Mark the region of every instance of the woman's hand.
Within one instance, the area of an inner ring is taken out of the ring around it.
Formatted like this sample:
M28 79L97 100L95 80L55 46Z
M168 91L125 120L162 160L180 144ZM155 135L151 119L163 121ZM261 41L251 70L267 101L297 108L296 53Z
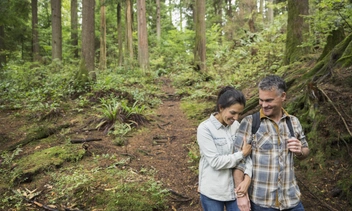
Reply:
M248 211L252 210L250 208L250 201L247 193L246 195L242 197L238 197L236 201L237 201L238 209L239 207L240 211Z
M243 141L242 152L244 157L248 156L251 152L251 145L246 142L246 138L244 135Z

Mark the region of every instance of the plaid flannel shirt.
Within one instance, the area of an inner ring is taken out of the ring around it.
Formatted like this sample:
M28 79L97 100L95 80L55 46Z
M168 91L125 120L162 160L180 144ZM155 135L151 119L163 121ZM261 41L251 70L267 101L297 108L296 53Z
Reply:
M260 109L260 116L261 124L256 134L252 135L252 116L250 115L244 118L241 122L235 141L235 149L240 150L244 135L248 143L252 144L252 155L246 159L252 159L253 171L251 185L248 191L251 200L256 204L263 207L269 207L279 209L287 209L296 206L300 201L301 194L294 173L294 164L293 153L287 149L287 141L291 136L285 119L290 117L296 138L301 141L303 147L309 147L307 142L299 120L294 116L290 115L283 109L283 115L278 123L265 116ZM236 168L243 170L245 165L240 165Z

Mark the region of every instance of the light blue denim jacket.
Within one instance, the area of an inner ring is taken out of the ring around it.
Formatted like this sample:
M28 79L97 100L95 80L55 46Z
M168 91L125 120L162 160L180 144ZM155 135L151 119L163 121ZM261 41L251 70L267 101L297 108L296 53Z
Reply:
M232 172L233 168L239 164L243 159L243 155L242 151L234 153L234 143L237 130L240 122L236 121L231 125L227 126L222 125L215 117L215 113L199 125L197 131L197 140L200 150L200 154L201 156L199 166L199 189L200 193L214 200L225 201L235 200L234 184ZM252 167L249 161L245 166L245 174L251 177L252 175Z

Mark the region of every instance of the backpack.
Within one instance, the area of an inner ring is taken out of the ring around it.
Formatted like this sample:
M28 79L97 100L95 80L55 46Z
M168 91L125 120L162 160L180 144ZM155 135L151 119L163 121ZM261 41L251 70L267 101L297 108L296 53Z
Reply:
M252 114L252 119L253 117L252 124L252 134L254 135L258 130L261 122L260 119L260 114L259 112L255 112L257 113ZM291 136L291 137L295 137L293 128L292 123L290 120L290 118L286 118L286 123L289 129Z

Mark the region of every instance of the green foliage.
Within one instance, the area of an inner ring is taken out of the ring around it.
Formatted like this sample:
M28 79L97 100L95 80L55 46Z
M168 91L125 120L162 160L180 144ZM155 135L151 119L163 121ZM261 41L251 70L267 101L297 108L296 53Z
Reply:
M190 69L190 64L193 59L193 55L192 50L194 39L194 31L186 30L182 32L175 30L169 30L166 35L167 39L161 40L160 47L156 48L151 55L151 65L155 66L157 69L162 68L168 72L172 71L176 72L180 70ZM160 58L163 58L163 61L160 61Z
M101 105L102 106L98 109L102 115L103 119L99 125L97 126L98 128L102 125L101 124L109 123L113 124L117 121L119 120L121 121L122 120L121 113L122 112L121 103L115 98L113 98L106 100L103 98L100 99Z
M188 119L194 119L199 121L202 120L210 115L210 111L209 113L205 111L209 111L213 106L214 108L214 102L209 102L193 100L185 100L181 102L181 108L186 114Z
M114 166L117 164L113 164L107 168L95 168L91 170L80 168L65 169L66 171L51 174L52 178L52 194L49 196L49 200L53 203L61 204L72 203L72 199L75 199L76 207L85 210L99 209L108 210L162 210L166 208L166 198L168 194L166 190L162 188L162 184L153 180L152 175L149 176L130 171L122 171ZM103 162L114 159L113 157L107 156L99 157L99 162ZM100 194L92 195L90 192L97 188L99 189Z
M351 199L352 193L352 176L351 174L346 178L342 179L338 181L338 185L342 190L344 194L347 199L349 204L352 205L352 197Z
M306 17L309 22L311 30L307 42L302 45L323 49L326 43L326 39L329 34L334 30L344 25L349 32L351 30L352 18L352 9L351 11L352 4L346 0L323 0L318 2L311 2L310 7L310 11L315 11Z
M72 85L71 81L73 81L73 74L70 66L60 66L61 71L59 72L55 69L58 68L57 64L46 66L37 66L36 64L26 63L20 66L13 64L7 66L2 73L3 78L0 81L0 90L3 90L0 94L2 101L0 108L5 109L18 108L28 109L34 111L49 111L64 105L66 102L62 100L71 96L72 94L77 92Z
M191 143L186 146L188 150L188 156L190 160L189 161L190 163L195 164L191 167L198 175L198 166L200 158L200 153L198 144L196 140L195 141Z
M12 153L8 152L3 152L1 155L0 172L0 181L1 187L6 186L4 187L10 188L14 187L18 181L22 174L22 170L20 167L16 167L15 158L15 157L19 155L22 150L20 148L16 148Z
M136 100L130 108L127 104L127 101L122 101L121 105L122 109L124 112L126 116L126 118L129 118L131 115L136 114L140 115L144 115L146 111L146 106L144 105L139 106L138 104L138 100L137 102Z
M126 142L126 140L124 136L131 131L132 131L132 127L131 124L125 123L116 122L113 127L113 130L112 135L116 136L115 137L115 139L113 141L115 145L120 146L124 146Z

